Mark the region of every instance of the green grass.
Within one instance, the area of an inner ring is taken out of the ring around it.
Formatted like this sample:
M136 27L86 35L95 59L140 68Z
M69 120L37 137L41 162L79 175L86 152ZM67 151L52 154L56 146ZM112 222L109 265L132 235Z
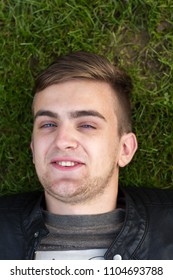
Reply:
M0 0L0 48L1 53L0 72L0 110L1 114L0 121L0 169L1 193L12 193L37 189L40 186L36 177L33 165L29 146L32 127L31 105L32 99L31 91L33 84L33 78L58 55L67 53L71 51L82 50L92 51L106 56L111 60L116 62L130 74L134 82L133 103L133 110L134 128L139 141L139 149L132 163L126 168L121 171L120 182L127 185L167 188L173 187L173 1L131 0L113 1L59 0Z

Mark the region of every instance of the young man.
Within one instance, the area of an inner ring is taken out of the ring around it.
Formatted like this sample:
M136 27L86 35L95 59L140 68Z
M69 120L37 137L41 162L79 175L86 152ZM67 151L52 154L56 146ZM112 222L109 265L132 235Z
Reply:
M33 160L38 177L44 189L43 193L20 194L12 197L0 198L0 220L1 224L0 243L0 259L130 259L173 259L173 239L172 235L173 225L172 219L173 211L173 193L159 190L118 188L119 168L125 166L132 160L137 148L137 139L132 131L131 118L131 108L129 98L132 87L130 78L122 71L113 65L106 59L100 56L85 52L78 52L59 58L38 76L35 84L33 106L34 122L31 145Z

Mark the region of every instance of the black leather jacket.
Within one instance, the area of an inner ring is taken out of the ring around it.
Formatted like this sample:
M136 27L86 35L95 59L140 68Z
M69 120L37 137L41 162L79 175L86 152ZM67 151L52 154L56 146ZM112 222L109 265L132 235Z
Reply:
M133 259L131 260L173 259L173 190L166 190L168 191L152 189L130 188L124 188L119 191L119 196L125 196L126 206L126 216L122 230L108 249L105 255L106 260L116 259L115 255L121 255L122 259L126 260ZM48 231L44 224L41 208L44 198L43 193L37 192L32 193L20 194L12 196L0 198L0 223L1 227L0 232L0 260L8 260L12 259L19 260L25 259L26 260L33 259L34 253L41 239L48 234Z

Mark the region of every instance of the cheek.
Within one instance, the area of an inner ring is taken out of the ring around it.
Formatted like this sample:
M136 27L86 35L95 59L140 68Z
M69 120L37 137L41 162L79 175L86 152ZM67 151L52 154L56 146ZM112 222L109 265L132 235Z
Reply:
M47 149L47 145L46 141L43 141L43 139L36 139L33 141L32 148L33 155L33 159L36 163L37 160L38 162L40 158L44 157L45 154Z
M117 139L117 135L112 133L113 134L106 135L108 136L104 138L104 140L102 148L102 154L105 159L106 160L110 162L117 162L118 160L120 145L119 139ZM108 162L107 163L108 165Z
M103 167L103 162L104 162L111 159L113 157L115 157L116 146L116 141L115 141L107 135L105 134L102 135L97 139L93 139L87 143L83 143L83 147L91 159L96 160L98 165L102 164Z

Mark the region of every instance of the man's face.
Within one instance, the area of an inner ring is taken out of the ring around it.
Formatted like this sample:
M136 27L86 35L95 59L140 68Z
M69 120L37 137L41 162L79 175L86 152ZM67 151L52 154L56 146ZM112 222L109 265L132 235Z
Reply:
M33 154L33 159L38 177L45 190L45 193L50 195L59 200L70 204L81 203L90 200L99 195L109 192L115 193L116 186L118 179L118 163L122 148L121 138L118 134L118 126L116 114L116 105L118 110L118 105L116 103L113 91L109 85L103 82L99 82L84 80L75 80L53 85L36 94L34 102L34 116L35 116L32 140L31 146Z

